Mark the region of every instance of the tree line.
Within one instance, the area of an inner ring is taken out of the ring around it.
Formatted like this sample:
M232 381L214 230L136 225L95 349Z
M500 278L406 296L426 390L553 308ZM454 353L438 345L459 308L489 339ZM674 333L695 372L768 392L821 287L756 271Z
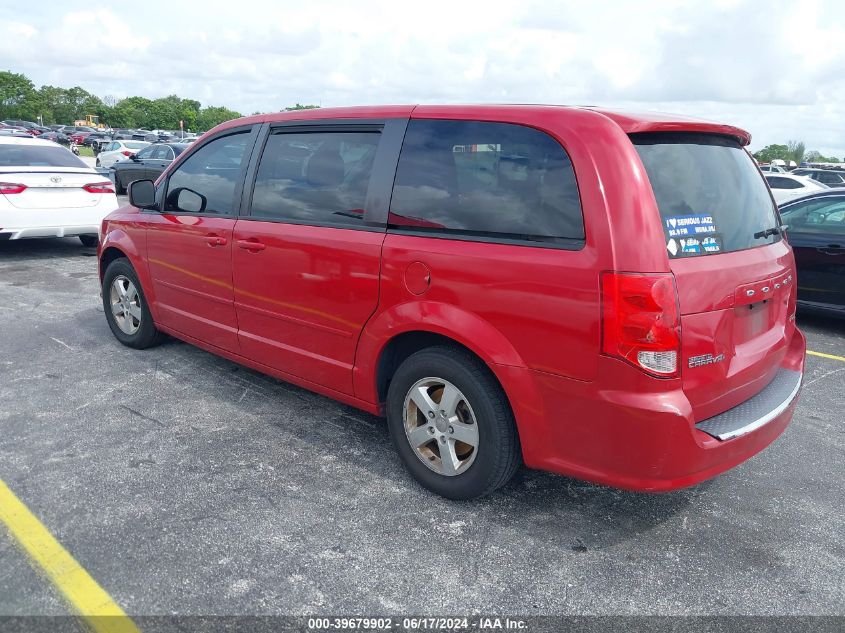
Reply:
M803 161L821 163L837 163L841 162L839 158L831 156L827 157L815 150L806 151L806 145L801 141L788 141L786 145L780 144L772 144L752 154L758 161L764 163L771 163L772 160L780 159L786 162L794 161L797 166Z
M0 119L17 119L40 122L44 125L69 124L90 114L99 117L99 121L113 128L179 129L179 122L183 120L185 130L201 132L206 131L225 121L243 116L239 112L220 106L203 106L199 101L172 95L156 99L134 96L119 99L109 96L99 97L78 86L66 88L43 85L38 89L26 75L0 70ZM319 106L297 104L284 110L293 110L314 108Z

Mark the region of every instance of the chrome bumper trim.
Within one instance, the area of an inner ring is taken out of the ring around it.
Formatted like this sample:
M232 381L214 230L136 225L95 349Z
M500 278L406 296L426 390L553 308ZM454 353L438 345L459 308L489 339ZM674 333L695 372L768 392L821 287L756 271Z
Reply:
M773 380L760 392L748 400L727 411L695 424L696 428L720 440L729 440L746 434L760 428L780 415L792 404L799 392L803 376L801 372L785 369L780 369Z

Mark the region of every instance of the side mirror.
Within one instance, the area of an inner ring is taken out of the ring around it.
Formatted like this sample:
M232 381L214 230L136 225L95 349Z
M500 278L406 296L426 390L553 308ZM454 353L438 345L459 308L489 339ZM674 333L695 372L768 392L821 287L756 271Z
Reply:
M188 188L181 188L176 191L176 207L181 211L189 213L201 213L206 210L207 202L206 197Z
M136 207L146 209L157 209L156 194L155 186L153 180L137 180L128 184L128 193L130 204Z

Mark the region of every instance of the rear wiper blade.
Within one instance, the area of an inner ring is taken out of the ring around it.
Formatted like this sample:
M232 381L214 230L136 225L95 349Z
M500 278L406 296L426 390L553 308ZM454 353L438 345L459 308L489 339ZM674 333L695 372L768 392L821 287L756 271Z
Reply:
M770 228L754 233L753 237L756 239L766 238L773 235L781 234L788 229L788 225L779 225L779 226Z

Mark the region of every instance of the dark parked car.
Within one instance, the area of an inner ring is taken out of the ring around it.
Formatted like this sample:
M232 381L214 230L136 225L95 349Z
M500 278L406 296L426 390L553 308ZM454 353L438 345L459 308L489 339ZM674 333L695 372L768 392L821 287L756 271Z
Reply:
M96 132L89 135L83 139L83 145L91 147L96 155L100 150L101 146L109 143L112 141L112 137L111 133Z
M12 126L21 127L27 129L31 129L40 127L37 123L21 120L4 120L3 123Z
M70 137L60 132L54 131L50 131L42 134L39 138L52 141L66 146L70 144Z
M790 201L780 207L782 219L788 226L788 238L795 256L798 279L798 305L805 309L845 317L845 190L832 189Z
M845 187L845 171L829 169L800 168L792 171L792 175L808 177L816 181L832 187Z
M145 179L154 180L190 145L179 143L156 143L143 149L128 159L117 162L113 166L116 190L119 195L125 193L127 185L132 181Z

